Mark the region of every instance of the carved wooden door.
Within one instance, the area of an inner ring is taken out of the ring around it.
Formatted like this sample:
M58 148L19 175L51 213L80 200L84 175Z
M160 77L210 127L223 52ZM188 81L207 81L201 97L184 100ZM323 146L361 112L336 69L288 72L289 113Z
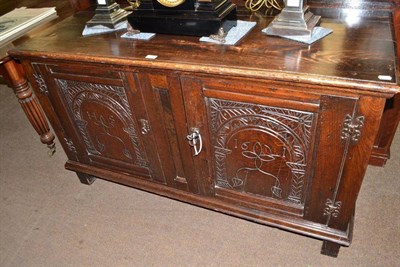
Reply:
M357 99L316 94L302 95L282 89L270 88L264 83L249 82L237 80L216 80L209 78L196 79L189 77L182 77L183 94L185 99L188 122L188 132L194 128L198 129L202 138L202 152L195 156L204 169L209 171L202 182L209 193L222 200L248 209L288 215L315 221L324 224L329 224L329 215L326 210L337 203L336 196L349 144L343 141L343 123L354 115ZM208 158L209 165L202 163ZM329 158L329 153L333 153L335 157Z
M304 189L308 185L304 178L307 171L307 166L310 162L312 135L315 129L315 114L311 112L273 106L266 104L258 104L213 98L208 98L207 103L214 153L215 169L215 178L216 186L237 193L242 193L256 195L297 205L304 202Z
M42 94L47 95L61 120L63 138L62 142L70 159L78 161L95 166L133 174L144 178L166 183L166 179L160 163L157 147L156 137L149 121L147 110L142 97L142 88L139 81L142 74L135 72L129 72L94 65L60 64L48 64L32 63L34 74Z

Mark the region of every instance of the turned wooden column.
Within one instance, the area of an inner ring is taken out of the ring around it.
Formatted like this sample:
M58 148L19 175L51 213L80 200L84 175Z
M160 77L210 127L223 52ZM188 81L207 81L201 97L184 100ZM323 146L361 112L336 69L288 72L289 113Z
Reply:
M0 61L0 69L1 73L9 86L13 89L17 97L19 102L31 124L39 135L42 143L46 144L49 149L49 156L53 155L55 152L55 145L54 141L55 137L51 131L44 113L37 99L29 86L25 77L22 69L12 58L8 56Z

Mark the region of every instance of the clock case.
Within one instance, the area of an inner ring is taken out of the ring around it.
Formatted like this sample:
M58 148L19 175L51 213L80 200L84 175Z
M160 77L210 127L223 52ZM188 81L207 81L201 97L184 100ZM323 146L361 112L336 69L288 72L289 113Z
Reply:
M143 32L147 32L167 34L206 36L219 33L221 28L226 32L237 24L236 5L227 0L210 0L206 1L196 0L187 0L175 7L167 7L163 5L156 0L142 0L138 9L135 9L128 17L128 21L132 28Z

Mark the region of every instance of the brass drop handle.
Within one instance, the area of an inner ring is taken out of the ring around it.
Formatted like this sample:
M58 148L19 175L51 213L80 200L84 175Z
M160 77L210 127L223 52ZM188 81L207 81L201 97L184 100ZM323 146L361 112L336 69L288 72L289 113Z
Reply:
M189 145L193 147L195 152L194 155L195 156L199 155L201 153L203 144L202 143L202 138L200 132L198 128L191 128L191 134L187 135L186 139L188 140L189 144Z

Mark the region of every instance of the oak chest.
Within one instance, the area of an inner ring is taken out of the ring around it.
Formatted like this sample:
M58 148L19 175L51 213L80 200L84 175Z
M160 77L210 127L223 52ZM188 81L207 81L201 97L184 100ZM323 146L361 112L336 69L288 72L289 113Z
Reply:
M269 19L260 19L256 28L236 46L226 46L202 43L195 37L160 35L149 41L136 41L121 39L119 33L83 38L81 33L86 21L90 18L90 14L69 18L9 53L20 62L68 158L66 168L76 172L83 183L90 184L98 177L225 213L323 240L322 254L337 255L339 248L350 244L356 199L376 140L385 107L400 91L397 81L396 57L390 20L363 18L362 23L350 24L343 18L323 18L322 26L333 29L333 34L310 46L279 38L262 35L260 31L269 23ZM29 107L33 97L29 96L21 104ZM155 59L148 59L146 55L156 55Z

